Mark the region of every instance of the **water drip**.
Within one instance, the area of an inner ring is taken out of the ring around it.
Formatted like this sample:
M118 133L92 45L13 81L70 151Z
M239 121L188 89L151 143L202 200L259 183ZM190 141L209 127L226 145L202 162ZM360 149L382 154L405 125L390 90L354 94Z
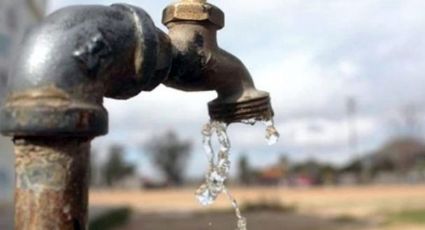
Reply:
M231 146L230 140L227 133L228 124L217 121L210 121L209 123L205 124L202 130L203 140L203 147L209 162L209 169L205 177L205 183L200 186L196 193L196 197L201 204L205 206L213 204L217 197L222 193L226 194L234 209L237 217L237 230L247 230L247 223L246 218L242 215L238 204L236 200L227 188L225 183L229 176L231 164L229 158ZM274 125L273 120L266 120L268 121L263 121L266 126L266 140L269 145L276 144L280 136ZM214 133L217 138L220 146L218 153L216 154L212 146L212 140ZM242 123L252 125L256 124L257 120L255 119L243 120Z

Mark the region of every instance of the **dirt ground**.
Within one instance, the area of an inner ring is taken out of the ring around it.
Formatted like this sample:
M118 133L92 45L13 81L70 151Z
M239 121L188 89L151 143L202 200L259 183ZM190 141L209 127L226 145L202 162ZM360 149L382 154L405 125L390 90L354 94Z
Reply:
M134 219L127 227L119 229L128 230L204 230L232 230L236 228L236 223L235 216L230 213L191 214L177 214L139 214ZM341 223L337 221L328 220L310 216L291 214L282 214L274 212L256 212L246 214L248 221L248 229L253 230L320 230L364 230L369 226L365 223Z
M230 188L230 190L238 201L240 203L268 201L278 202L289 205L294 205L301 213L317 215L324 217L343 215L350 215L358 217L369 217L378 215L384 211L386 212L403 210L407 208L425 208L425 186L366 186L364 187L337 187L315 188ZM195 187L187 189L175 190L128 191L92 191L90 195L90 204L96 206L128 206L137 211L150 212L166 212L222 210L230 207L229 201L222 195L212 207L202 207L196 200L194 196Z
M295 207L295 212L284 212L262 211L243 213L247 217L249 230L372 230L425 230L425 186L393 186L337 187L304 189L272 188L230 188L239 202L243 205L247 203L280 203L287 206ZM194 198L195 187L177 190L135 191L92 191L90 195L92 215L98 210L105 210L116 207L130 207L133 211L132 219L128 225L117 229L124 230L229 230L235 229L236 219L230 208L229 201L222 197L212 207L201 207ZM387 223L389 214L407 210L417 210L424 210L424 217L422 223L415 223L401 222ZM0 205L0 230L12 229L11 224L13 217L10 207Z
M425 186L367 186L363 187L347 187L305 188L290 189L286 188L231 188L232 192L241 204L251 203L274 202L290 205L296 208L296 213L284 213L265 211L246 213L250 230L282 230L286 229L291 230L315 229L340 230L424 230L425 226L408 223L396 223L386 224L386 216L390 213L415 209L425 209ZM188 189L174 190L140 191L127 192L117 191L113 192L95 191L91 192L91 204L105 206L128 206L134 210L133 221L123 230L159 230L163 229L184 230L218 229L222 230L235 229L235 215L228 211L230 206L228 201L222 196L212 207L203 207L198 204L194 197L195 188Z

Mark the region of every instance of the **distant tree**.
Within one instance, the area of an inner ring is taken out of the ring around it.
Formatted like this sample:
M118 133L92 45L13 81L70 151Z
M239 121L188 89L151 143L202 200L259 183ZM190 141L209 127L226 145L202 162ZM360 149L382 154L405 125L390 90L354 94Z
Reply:
M393 133L393 139L402 138L421 138L423 130L423 119L424 111L421 107L414 103L409 103L399 107L398 111L390 122L392 127Z
M181 186L184 181L184 174L187 167L188 159L190 155L192 143L189 141L184 141L180 140L175 132L171 131L162 136L156 137L149 141L146 148L152 161L157 167L164 175L169 183L177 186Z
M285 177L287 177L289 172L291 163L289 159L283 154L282 154L279 159L279 165Z
M123 157L124 155L124 150L122 146L116 145L112 145L109 151L109 157L102 169L103 175L106 183L108 187L114 186L116 182L126 177L133 175L135 171L135 166L125 162Z
M306 176L312 179L315 184L331 184L335 183L336 178L337 174L337 168L330 164L322 163L315 160L309 160L307 161L294 164L291 168L291 172L289 172L293 175L299 175Z
M321 167L320 163L314 160L307 160L307 161L294 164L292 170L293 171L296 173L306 175L314 176L319 174L320 168Z
M249 185L251 183L252 171L250 166L248 157L244 154L239 158L239 160L238 164L239 168L238 176L240 182L245 185Z
M388 162L386 164L393 170L397 171L399 173L406 173L413 168L420 160L425 158L425 144L421 140L414 138L407 137L405 138L400 138L394 139L387 143L379 150L374 154L382 160L384 159Z
M376 176L377 174L385 172L386 173L390 173L395 171L396 170L396 166L394 161L387 156L383 155L384 156L378 155L377 154L374 158L374 161L371 167L371 174L372 176Z
M421 171L421 165L425 160L425 143L421 140L414 137L405 136L401 137L395 138L386 143L375 152L365 155L351 162L341 169L341 173L352 173L361 177L361 182L369 182L364 179L372 179L381 173L391 173L401 175L407 175L410 171L415 170ZM371 177L369 178L365 178L365 176ZM367 175L364 175L366 171Z
M357 158L347 163L345 166L341 168L340 173L352 173L358 175L360 175L362 171L363 167L362 165L362 161L359 159Z

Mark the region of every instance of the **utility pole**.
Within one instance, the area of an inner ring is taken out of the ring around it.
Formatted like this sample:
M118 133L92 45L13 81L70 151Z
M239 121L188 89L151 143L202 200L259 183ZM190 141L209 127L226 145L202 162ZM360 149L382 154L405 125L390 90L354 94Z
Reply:
M359 168L360 166L359 172L357 179L359 183L363 183L369 180L369 169L370 164L369 159L366 159L366 162L363 162L360 155L358 147L358 142L357 117L357 111L358 107L356 99L353 97L348 97L346 103L347 118L348 132L348 146L349 152L354 155L352 158L354 162L359 162Z
M357 113L357 102L355 98L353 97L348 97L346 103L347 118L348 132L348 142L349 152L353 154L355 159L359 159L358 146L358 142L357 125L356 121Z

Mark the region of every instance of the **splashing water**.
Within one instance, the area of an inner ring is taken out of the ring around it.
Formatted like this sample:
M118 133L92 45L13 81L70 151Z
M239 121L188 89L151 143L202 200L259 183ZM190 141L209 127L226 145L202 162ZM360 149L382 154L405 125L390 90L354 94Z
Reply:
M206 176L206 182L200 187L196 193L197 197L199 201L202 205L209 205L213 203L216 199L225 189L225 182L228 177L230 169L229 153L231 145L229 139L227 135L227 124L220 122L213 121L205 125L202 131L203 136L203 140L204 150L207 155L209 163L209 170ZM220 150L216 157L212 145L212 137L214 133L216 134L220 145Z
M216 121L211 121L205 125L202 130L203 140L203 147L209 162L209 169L205 177L205 181L196 192L196 196L200 203L205 206L213 204L214 202L221 193L225 193L235 210L235 213L237 217L237 230L247 230L247 225L246 218L242 216L239 206L236 200L226 187L225 183L229 176L231 164L229 159L231 144L227 132L227 123ZM266 140L269 145L276 144L280 136L276 128L275 128L273 120L266 120L262 122L266 125ZM220 149L217 155L217 157L212 146L212 139L214 133L217 137L218 141L220 145ZM255 119L243 120L241 123L252 125L256 124L257 120Z

